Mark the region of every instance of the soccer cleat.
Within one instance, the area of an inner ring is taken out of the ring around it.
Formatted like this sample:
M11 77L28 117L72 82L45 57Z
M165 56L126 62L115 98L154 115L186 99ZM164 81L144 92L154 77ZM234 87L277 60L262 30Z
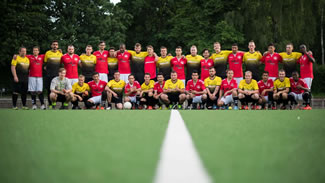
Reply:
M259 104L257 107L256 105L256 110L261 110L262 108L261 104L260 106Z
M77 106L73 105L72 110L78 109L77 108Z
M168 109L172 109L173 107L172 103L171 105L170 103Z
M65 108L63 105L58 109L62 110L66 109Z
M216 110L217 108L217 106L215 105L213 105L212 109Z
M243 110L245 109L245 106L243 104L240 109Z
M105 110L109 110L113 109L109 106L105 108L107 109Z
M148 106L147 108L148 110L152 110L154 108L152 106Z
M179 104L178 107L179 110L182 110L182 105Z
M286 106L284 105L279 109L284 110L286 110Z
M302 109L307 110L312 110L312 107L308 106L310 105L305 105L307 106Z
M101 106L100 109L101 110L105 110L105 107Z
M34 104L32 107L33 110L36 110L37 108L38 107Z
M249 107L247 106L244 107L245 110L249 110Z
M238 110L239 109L238 106L234 106L234 110Z
M23 106L22 109L24 110L28 110L30 109L26 106Z
M256 105L252 105L251 108L251 110L255 110L256 109Z
M44 104L42 105L41 105L40 109L42 110L46 110L46 108Z
M272 110L277 110L277 108L278 107L274 106L273 105Z
M11 109L15 110L18 110L18 107L16 106Z

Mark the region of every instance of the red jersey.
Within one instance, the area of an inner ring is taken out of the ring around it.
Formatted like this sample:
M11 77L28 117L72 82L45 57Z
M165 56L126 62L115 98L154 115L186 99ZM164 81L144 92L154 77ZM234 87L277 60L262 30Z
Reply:
M39 55L36 57L33 55L27 55L25 56L29 59L30 63L29 72L29 77L42 77L42 73L43 67L42 68L44 61L44 56L46 55Z
M118 51L116 56L118 60L118 70L120 73L121 74L129 74L131 73L130 62L131 55L130 53L126 51L123 53L122 53L119 51Z
M92 81L88 82L88 86L89 85L91 91L92 97L97 96L103 95L102 94L103 90L104 91L107 84L105 81L99 80L98 84L95 83L95 81Z
M243 71L242 67L243 59L244 52L238 52L235 54L232 53L228 55L228 57L229 69L233 70L234 74L233 78L234 77L239 78L239 77L243 77Z
M104 73L108 74L108 57L110 56L108 51L106 50L105 50L101 53L100 51L96 51L92 54L96 56L96 60L95 71L99 73Z
M173 70L176 71L177 75L177 78L181 80L185 80L185 68L184 70L186 63L187 65L187 59L183 58L177 59L177 57L173 57L175 58L172 58L170 62Z
M125 88L124 92L127 93L128 93L130 89L135 87L137 89L141 88L141 86L138 81L134 81L133 85L132 85L129 83L128 82L125 86ZM134 92L129 95L131 97L135 96L137 92Z
M206 89L206 86L205 88L204 83L203 81L199 79L196 83L195 85L194 82L192 79L188 81L186 85L186 91L194 90L198 92L200 92ZM196 96L200 96L202 94L195 94Z
M298 62L300 65L300 77L303 78L314 78L313 73L313 62L310 60L309 60L308 56L304 54L305 55L302 55L298 61ZM311 54L310 56L313 58L313 57Z
M156 67L155 56L146 56L144 60L144 72L146 73L150 73L150 79L152 79L156 78Z
M70 54L66 54L61 57L61 63L63 63L66 70L66 77L69 79L77 79L78 77L78 64L80 60L79 56L75 54L73 54L73 56L68 55Z
M229 82L227 81L227 77L226 79L222 80L220 90L223 90L224 94L225 93L228 91L234 89L232 88L237 88L237 86L238 88L237 83L235 79L233 79ZM228 93L227 96L232 94L233 93Z
M162 85L160 85L158 81L157 81L154 86L154 91L157 91L157 94L163 93L163 88L165 84L165 82L164 80Z
M260 80L258 83L259 91L260 95L265 89L269 89L273 87L273 81L272 79L268 79L266 83L263 82L263 80ZM265 92L264 96L267 96L268 94L268 92Z
M265 68L264 70L269 72L269 76L272 77L278 77L278 66L279 62L282 62L282 57L277 53L273 53L272 55L269 53L266 54L266 55L262 57L261 62L263 62L265 64Z
M209 78L209 68L214 66L214 61L212 59L208 59L208 60L203 59L199 62L201 62L201 80L203 80L204 81L208 76Z
M304 80L300 78L299 79L296 83L293 78L290 78L291 92L298 94L304 93L306 91L302 89L298 89L297 86L300 85L305 88L309 88L308 87Z

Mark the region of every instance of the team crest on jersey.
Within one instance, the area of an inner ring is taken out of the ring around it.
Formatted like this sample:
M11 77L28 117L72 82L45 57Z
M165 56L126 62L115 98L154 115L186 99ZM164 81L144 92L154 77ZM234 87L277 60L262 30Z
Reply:
M76 58L73 60L77 61L79 59Z
M200 89L200 86L197 86L198 89Z
M277 60L277 57L274 57L274 60Z
M107 57L107 54L102 55L105 57Z
M241 59L241 56L236 57L239 59Z
M41 60L41 58L38 58L38 60Z
M213 64L209 63L208 62L208 66L211 66Z
M182 61L179 63L184 64L184 62Z
M100 88L104 87L102 86L104 85L100 85Z
M233 87L234 86L233 83L229 86Z

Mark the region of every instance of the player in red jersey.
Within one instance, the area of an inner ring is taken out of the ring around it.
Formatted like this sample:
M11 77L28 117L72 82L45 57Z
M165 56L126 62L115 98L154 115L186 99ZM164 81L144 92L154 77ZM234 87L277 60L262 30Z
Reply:
M232 46L232 53L228 55L228 59L229 67L230 70L233 70L234 74L233 79L235 79L238 85L242 79L243 81L243 71L242 67L244 52L239 52L238 50L238 46L235 42Z
M139 97L141 90L141 86L138 81L135 81L135 76L132 74L131 73L128 77L128 82L125 86L124 92L125 92L124 102L131 102L133 107L131 108L137 108L139 104Z
M186 58L182 57L182 47L178 46L175 51L176 55L172 60L171 58L171 65L173 70L176 71L178 77L177 79L181 80L184 84L185 87L185 67L187 63L187 62Z
M214 66L214 61L212 59L208 59L210 58L210 54L208 49L204 49L202 53L202 54L204 58L200 61L201 67L201 80L204 81L208 76L209 78L209 68Z
M300 65L300 72L301 78L303 78L307 85L310 90L312 83L313 77L313 63L315 63L315 60L310 52L307 52L307 48L306 45L300 45L300 50L302 53L303 54L298 61L298 62Z
M273 83L272 79L269 79L269 73L266 71L264 71L262 75L262 81L261 79L258 83L259 91L260 94L258 103L260 104L259 108L265 108L265 104L267 103L268 105L268 109L271 109L271 106L273 102Z
M200 109L204 109L204 107L207 97L206 92L206 88L203 81L199 79L199 76L198 71L194 70L193 69L192 75L192 79L187 82L186 88L186 92L187 96L186 97L188 101L188 105L187 108L189 109L191 105L191 109L197 109L198 107L197 105L199 104L200 105ZM193 106L192 104L193 102Z
M119 48L120 48L118 52L117 50L116 57L118 60L118 71L120 72L120 76L121 80L124 80L127 84L128 82L128 77L131 73L131 69L130 64L131 55L126 49L126 48L125 44L120 44Z
M108 58L110 55L108 51L106 50L105 49L106 45L104 41L100 41L99 46L98 44L99 50L94 52L93 55L97 56L96 57L95 73L96 72L100 73L99 74L99 79L103 81L108 82L108 75L107 77L108 71Z
M261 60L261 62L265 64L265 66L264 70L269 72L269 79L271 79L274 81L278 76L278 65L281 61L282 63L282 58L279 54L275 52L275 45L272 43L268 45L268 52L264 54L264 55Z
M289 100L290 102L291 100L291 105L297 105L298 103L298 101L302 101L303 100L305 105L304 109L306 110L310 110L312 109L310 106L311 97L310 90L308 87L308 86L305 81L301 78L299 78L299 73L295 71L295 72L292 73L292 78L290 78L291 91L288 96ZM299 108L299 105L296 107Z
M220 88L218 105L219 107L223 107L224 105L228 105L233 102L234 102L234 109L237 110L238 110L238 95L237 88L238 86L236 80L233 79L234 72L231 70L227 70L226 72L227 78L223 80L222 80Z
M99 79L99 74L98 72L94 72L92 76L93 80L89 82L88 83L91 93L91 95L92 97L88 99L88 101L84 104L86 104L86 108L89 109L93 107L95 105L101 105L101 109L105 109L105 105L107 97L107 93L105 90L105 88L107 84L108 83Z
M69 81L71 86L75 83L78 82L78 67L80 60L79 56L76 54L74 54L74 52L75 50L73 45L69 45L68 48L68 53L62 56L61 61L62 64L63 62L64 67L66 70L66 77L67 77Z
M38 46L34 46L33 49L33 55L26 55L30 62L29 72L28 85L28 90L31 94L32 102L33 106L32 109L37 109L36 100L36 95L38 95L41 105L41 109L45 110L46 108L44 104L43 87L43 74L42 69L43 71L44 56L46 55L39 55L40 49Z
M164 78L164 74L161 72L160 71L157 75L157 81L154 85L154 90L153 88L154 94L153 96L155 104L158 104L161 108L162 104L164 104L160 97L163 93L163 89L165 84Z
M149 73L150 75L150 79L155 80L156 78L156 63L158 59L158 57L154 52L153 46L149 45L147 47L148 56L145 57L144 62L144 71L145 73Z

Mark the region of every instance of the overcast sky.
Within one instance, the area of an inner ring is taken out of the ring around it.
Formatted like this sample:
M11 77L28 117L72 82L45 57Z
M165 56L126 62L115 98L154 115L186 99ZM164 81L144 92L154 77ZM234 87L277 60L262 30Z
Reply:
M111 0L109 1L115 4L121 1L119 0Z

